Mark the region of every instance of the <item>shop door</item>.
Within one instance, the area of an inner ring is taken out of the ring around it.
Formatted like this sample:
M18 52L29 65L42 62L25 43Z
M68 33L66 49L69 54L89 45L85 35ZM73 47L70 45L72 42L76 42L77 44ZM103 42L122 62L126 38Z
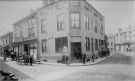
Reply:
M72 42L71 45L71 54L72 58L77 59L81 59L81 52L82 54L81 47L81 42Z
M24 53L25 51L28 55L29 53L29 48L28 44L24 44Z

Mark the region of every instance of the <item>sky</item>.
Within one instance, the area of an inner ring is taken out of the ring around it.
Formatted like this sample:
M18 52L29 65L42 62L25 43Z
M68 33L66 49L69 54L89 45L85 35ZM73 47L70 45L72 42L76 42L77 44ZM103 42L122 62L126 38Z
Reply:
M110 1L106 0L89 0L89 3L101 13L105 18L105 32L108 33L115 33L117 32L119 28L125 28L129 26L129 25L135 27L134 18L135 20L135 3L134 1L134 4L132 0L127 1L125 0L117 0L119 1L108 0ZM43 4L41 0L37 0L31 1L33 0L23 1L10 1L6 0L8 1L0 1L0 35L1 35L7 32L12 31L13 31L13 24L21 19L26 16L30 14L32 10L36 10L39 6L39 9Z

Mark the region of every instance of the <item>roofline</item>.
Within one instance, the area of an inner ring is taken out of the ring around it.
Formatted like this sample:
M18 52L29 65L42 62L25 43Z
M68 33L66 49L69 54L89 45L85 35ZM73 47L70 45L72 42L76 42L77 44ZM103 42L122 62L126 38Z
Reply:
M18 21L13 24L13 26L16 25L26 19L28 19L32 16L34 16L37 12L35 10L34 12L22 18Z
M119 32L115 34L113 35L115 35L127 32L131 31L135 31L135 29L131 30L130 30Z
M101 15L99 16L101 16L105 19L103 15L91 5L88 1L89 0L82 0L84 1L92 8L99 14Z

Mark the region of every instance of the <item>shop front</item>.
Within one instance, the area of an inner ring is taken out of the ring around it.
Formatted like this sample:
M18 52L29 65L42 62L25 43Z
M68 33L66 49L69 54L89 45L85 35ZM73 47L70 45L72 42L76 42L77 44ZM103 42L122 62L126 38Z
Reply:
M14 53L15 51L17 55L20 54L18 55L23 55L25 51L28 55L33 55L34 59L37 59L37 53L38 55L37 51L38 41L37 39L34 40L25 41L21 42L17 42L13 43L13 47Z

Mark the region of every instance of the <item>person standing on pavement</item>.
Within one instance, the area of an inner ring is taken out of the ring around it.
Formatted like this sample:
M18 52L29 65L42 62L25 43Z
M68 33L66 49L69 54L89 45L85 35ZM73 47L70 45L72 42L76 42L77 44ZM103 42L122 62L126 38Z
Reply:
M82 63L85 64L86 62L86 54L84 52L82 55Z
M6 61L7 51L6 47L4 50L3 58L4 56L4 61Z
M33 61L33 55L30 55L30 64L32 67Z
M93 53L92 56L92 61L94 62L95 57Z
M65 59L66 65L69 65L69 56L67 55L66 54Z

